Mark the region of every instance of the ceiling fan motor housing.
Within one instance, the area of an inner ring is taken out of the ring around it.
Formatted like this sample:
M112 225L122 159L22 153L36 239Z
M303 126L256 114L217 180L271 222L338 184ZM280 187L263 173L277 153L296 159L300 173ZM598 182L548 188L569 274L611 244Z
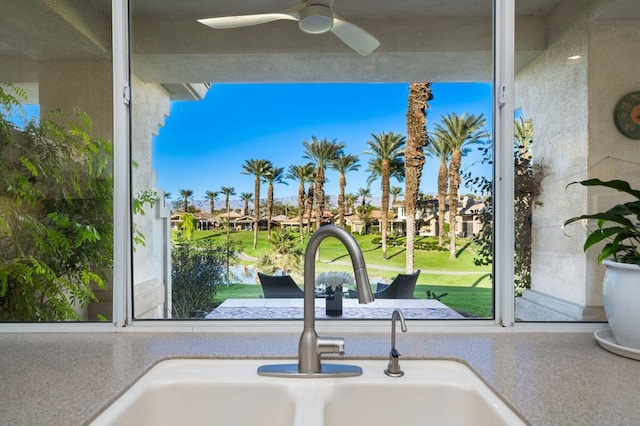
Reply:
M320 34L325 33L331 30L333 26L333 14L331 8L325 5L309 5L300 11L299 27L303 32L311 34Z

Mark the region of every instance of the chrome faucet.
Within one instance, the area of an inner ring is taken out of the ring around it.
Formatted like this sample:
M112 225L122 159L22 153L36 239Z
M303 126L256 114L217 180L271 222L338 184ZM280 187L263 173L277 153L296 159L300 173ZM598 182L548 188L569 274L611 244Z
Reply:
M391 321L391 350L389 356L389 361L387 369L384 371L386 375L393 377L400 377L404 375L404 373L401 369L399 365L399 360L400 354L396 348L396 319L400 319L401 327L402 331L406 333L407 329L404 317L401 311L397 309L395 309L392 314Z
M356 241L351 234L340 227L332 225L327 225L319 228L309 240L306 248L304 262L304 327L299 344L298 364L265 365L258 368L258 374L273 376L296 376L300 377L329 376L356 376L362 374L361 368L353 365L333 364L321 364L320 356L324 353L344 353L344 338L336 337L321 337L317 335L315 328L315 256L321 242L328 237L335 237L343 243L347 250L351 259L357 288L359 303L369 303L374 300L366 270L366 266L362 252Z

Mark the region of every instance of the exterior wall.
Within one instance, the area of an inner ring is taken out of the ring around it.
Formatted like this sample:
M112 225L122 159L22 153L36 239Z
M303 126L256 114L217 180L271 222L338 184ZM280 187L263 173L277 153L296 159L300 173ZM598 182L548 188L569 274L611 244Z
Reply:
M601 306L603 266L596 264L596 250L585 253L581 250L587 230L577 224L563 231L562 224L569 217L597 211L618 201L618 197L609 191L587 190L580 186L565 187L568 183L589 178L611 179L616 178L628 180L637 187L640 181L638 170L640 151L638 142L625 138L617 132L613 123L613 106L623 94L637 89L640 85L640 75L638 68L640 29L636 23L595 24L591 23L564 34L542 55L519 73L516 80L516 105L522 108L523 117L534 121L534 162L545 167L539 204L533 212L532 258L532 290L583 306ZM571 55L582 55L579 61L567 60Z
M582 234L573 239L565 237L561 228L564 220L584 209L587 203L585 190L578 186L566 191L565 186L572 181L587 178L588 133L587 122L588 109L587 88L587 41L584 27L567 34L516 76L516 106L521 107L524 118L534 120L534 163L544 165L545 173L539 198L540 205L534 208L532 223L532 290L584 305L585 301L586 260L582 250ZM584 60L568 63L567 57L580 54Z
M144 235L145 245L135 244L134 251L133 281L134 285L134 318L170 318L171 307L170 298L171 294L170 271L171 267L170 256L170 208L164 205L164 192L156 186L156 173L152 168L152 141L169 113L169 94L158 84L146 84L134 77L133 82L132 123L132 158L138 165L132 169L132 193L134 197L142 191L152 190L157 192L160 199L152 210L147 207L144 216L135 215L133 221L135 229Z
M613 110L619 99L627 93L640 90L640 24L637 20L604 24L596 22L589 27L589 109L588 113L589 135L588 177L605 180L620 179L628 181L633 188L640 189L640 141L627 138L618 132L613 121ZM591 249L588 254L587 276L591 278L587 282L587 305L602 304L602 281L604 274L604 267L596 263L597 249ZM587 214L597 212L627 199L615 191L590 188L588 194Z

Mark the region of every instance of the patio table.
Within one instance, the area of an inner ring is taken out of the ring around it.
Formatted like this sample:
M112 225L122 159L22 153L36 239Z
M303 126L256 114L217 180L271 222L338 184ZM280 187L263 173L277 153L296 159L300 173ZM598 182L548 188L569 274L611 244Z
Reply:
M320 319L389 319L394 309L400 309L406 319L464 319L464 317L439 301L431 299L380 299L368 304L359 304L357 299L343 299L343 315L337 317L325 315L325 298L315 298L315 318ZM230 319L239 320L262 319L303 319L304 300L300 298L291 299L283 298L248 298L244 299L232 298L226 300L214 310L207 315L205 319Z

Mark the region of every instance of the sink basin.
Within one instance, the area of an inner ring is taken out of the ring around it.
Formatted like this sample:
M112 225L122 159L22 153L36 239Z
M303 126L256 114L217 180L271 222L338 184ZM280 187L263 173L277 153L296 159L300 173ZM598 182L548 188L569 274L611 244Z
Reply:
M340 426L401 424L406 426L429 424L468 425L524 425L521 419L468 368L462 364L452 361L420 360L400 360L405 374L401 379L385 376L386 360L349 361L362 367L362 376L346 378L283 378L258 376L256 370L260 365L278 363L271 360L208 360L184 359L164 361L156 365L90 424L95 426L142 424L166 425L187 424L230 425L238 426L262 424L277 426Z

